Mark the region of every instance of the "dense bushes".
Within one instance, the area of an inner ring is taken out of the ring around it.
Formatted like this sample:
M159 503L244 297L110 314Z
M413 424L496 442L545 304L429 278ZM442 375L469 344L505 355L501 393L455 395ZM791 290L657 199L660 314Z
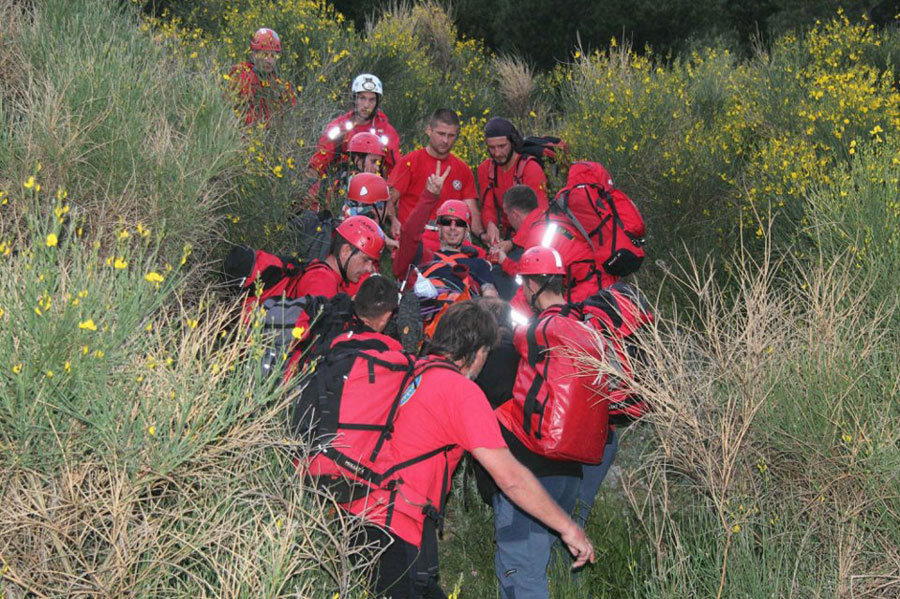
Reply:
M621 488L603 497L590 525L606 561L585 576L601 596L889 596L896 591L898 429L895 290L900 223L900 102L895 81L900 36L839 15L801 35L785 35L749 60L721 44L662 62L617 43L535 75L522 60L490 55L480 43L459 36L454 22L435 5L398 6L357 34L324 2L214 2L141 23L118 3L49 0L27 15L17 3L0 0L0 18L9 34L0 41L0 240L0 410L0 596L188 596L358 596L359 572L345 544L351 523L324 518L330 509L296 482L289 455L298 448L283 436L284 391L255 377L260 338L235 324L232 311L204 285L206 257L220 255L223 239L247 239L273 249L289 248L285 215L309 184L305 163L326 118L348 108L347 86L355 72L373 70L386 82L385 108L410 151L421 137L422 118L441 104L457 109L465 122L458 152L472 165L484 158L480 130L489 115L509 114L526 133L559 133L570 142L573 158L602 160L648 216L651 257L639 278L661 301L659 327L649 339L660 373L646 387L658 410L623 436ZM298 105L265 128L242 131L224 92L229 66L244 57L249 34L261 24L280 30L287 50L279 68L298 90ZM492 594L488 512L461 513L465 489L452 502L446 579L475 597ZM561 575L553 577L556 595L574 592Z

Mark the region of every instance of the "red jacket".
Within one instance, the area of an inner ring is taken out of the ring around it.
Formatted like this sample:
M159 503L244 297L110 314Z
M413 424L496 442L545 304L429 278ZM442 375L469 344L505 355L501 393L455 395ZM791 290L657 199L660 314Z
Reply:
M421 194L418 202L413 210L402 224L398 250L393 262L393 270L395 278L399 281L403 281L408 275L411 265L428 264L435 259L434 251L429 244L423 244L423 238L429 217L437 207L440 197L430 192L426 188ZM484 258L484 251L464 242L463 246L467 253L473 253L475 257ZM413 277L409 284L415 283L415 278Z
M255 262L251 272L242 285L243 288L252 288L258 279L265 279L265 272L268 268L283 269L282 277L273 283L266 284L259 299L253 294L245 301L245 310L249 310L258 303L272 297L284 296L289 299L310 295L332 297L341 292L353 297L361 284L368 277L361 277L358 283L343 282L339 273L334 270L325 261L315 260L298 265L287 262L281 257L257 249Z
M329 122L317 143L316 151L310 159L309 166L324 176L329 166L336 161L346 159L348 155L347 148L349 141L356 133L365 132L370 132L387 139L384 165L386 174L390 173L400 156L399 145L399 137L396 131L390 124L386 115L379 109L373 119L353 126L354 111L350 111Z
M273 113L288 104L292 106L296 105L296 97L290 83L273 76L272 78L260 78L254 69L252 62L243 62L234 66L229 73L229 79L245 114L244 120L246 125L268 121Z

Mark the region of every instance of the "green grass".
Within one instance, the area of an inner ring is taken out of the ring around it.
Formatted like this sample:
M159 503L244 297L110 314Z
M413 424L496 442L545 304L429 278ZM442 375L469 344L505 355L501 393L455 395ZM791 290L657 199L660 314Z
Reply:
M298 446L285 436L286 390L255 375L262 341L255 327L239 327L231 300L212 290L214 260L228 238L290 253L286 214L305 188L304 165L325 118L344 106L342 92L353 73L374 64L391 91L385 103L410 148L420 136L420 119L443 102L461 111L465 124L459 150L474 162L481 159L480 125L500 107L490 60L477 43L455 39L451 22L427 6L377 21L364 37L338 25L329 9L307 3L241 2L227 27L221 14L193 15L208 32L143 23L122 3L50 0L30 8L0 0L0 120L0 485L0 596L358 597L365 566L345 543L355 524L299 483L290 461ZM900 100L894 82L899 34L835 19L799 37L786 36L745 62L716 47L665 63L638 59L617 47L538 76L541 114L531 118L568 138L578 158L600 159L644 209L651 232L651 257L640 277L658 305L658 324L646 336L658 375L645 384L656 411L623 436L616 484L605 484L588 525L599 561L581 577L593 597L892 597L900 593L900 419L896 285ZM220 74L245 51L241 29L275 11L289 29L284 70L301 86L297 107L267 129L243 134L221 86ZM491 512L457 476L442 546L444 587L466 597L494 597ZM561 559L552 573L553 597L578 597ZM310 27L309 42L290 29Z

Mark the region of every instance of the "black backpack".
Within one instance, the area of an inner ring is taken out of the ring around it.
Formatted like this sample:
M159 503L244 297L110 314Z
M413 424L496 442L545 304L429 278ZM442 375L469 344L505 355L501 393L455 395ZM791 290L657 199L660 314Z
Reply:
M338 224L329 210L323 210L318 212L311 210L304 210L290 218L291 231L295 239L295 245L299 256L306 260L323 260L327 257L330 247L334 230Z
M282 372L290 357L296 352L300 352L298 367L302 367L323 354L329 347L334 339L358 323L354 312L351 298L345 294L340 293L331 298L319 296L306 296L290 299L282 297L272 297L262 302L264 313L262 325L264 335L270 338L261 361L262 376L268 376L275 372ZM308 330L301 342L294 335L295 330L299 325Z
M530 136L523 139L519 153L525 156L530 156L536 159L542 167L546 167L550 163L555 164L562 154L568 152L568 147L566 142L559 138L551 136Z

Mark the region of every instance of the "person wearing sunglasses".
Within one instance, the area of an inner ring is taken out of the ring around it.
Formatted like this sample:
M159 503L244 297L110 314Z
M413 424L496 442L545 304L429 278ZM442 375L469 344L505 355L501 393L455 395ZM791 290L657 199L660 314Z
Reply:
M450 176L451 165L442 170L442 162L438 160L434 173L427 178L425 187L415 207L401 227L398 252L393 265L393 271L398 281L406 280L414 285L419 276L416 269L426 278L433 277L459 289L471 286L476 295L497 296L496 290L491 273L491 265L484 257L484 252L469 242L469 231L472 221L472 213L467 203L461 200L447 200L440 204L440 194L446 180ZM433 212L435 216L440 249L432 250L422 240L427 220Z
M281 79L277 75L277 66L282 54L282 46L280 38L274 30L267 28L260 28L253 35L250 42L251 60L234 65L227 78L231 83L236 103L246 125L268 122L272 115L286 106L296 106L296 96L289 82Z

